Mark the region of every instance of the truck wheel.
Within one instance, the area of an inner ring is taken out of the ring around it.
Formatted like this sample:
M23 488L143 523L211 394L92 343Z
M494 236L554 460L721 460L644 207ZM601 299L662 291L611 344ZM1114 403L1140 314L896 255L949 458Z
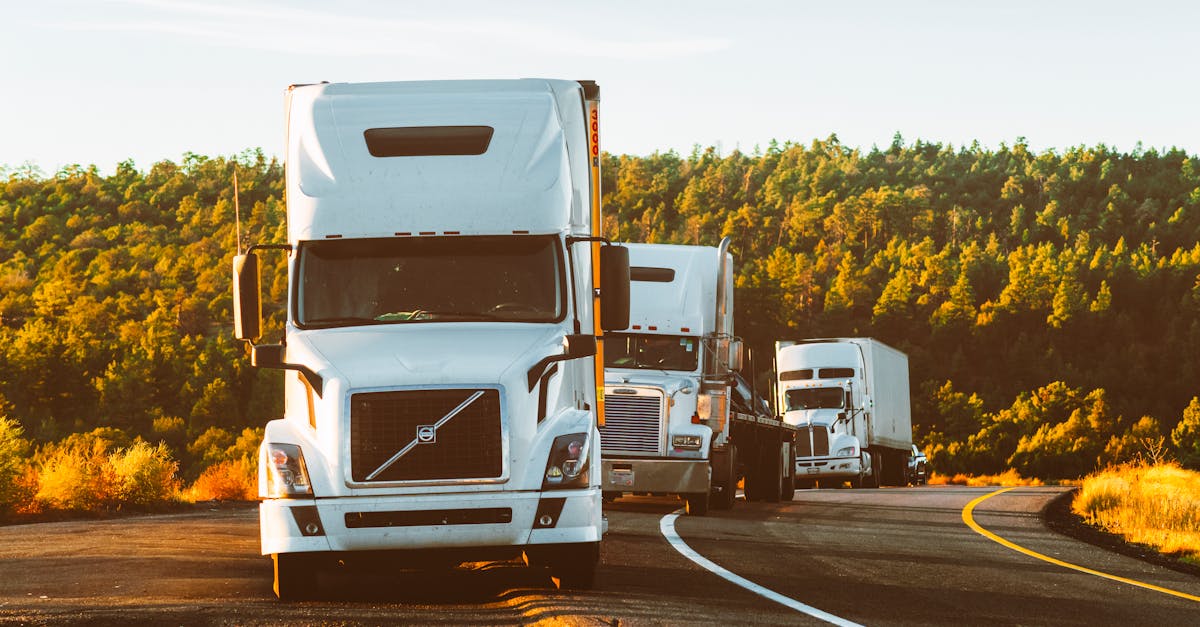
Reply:
M710 492L702 492L700 493L689 493L684 495L686 514L693 516L705 516L708 512L710 501Z
M602 499L603 503L611 503L617 500L622 494L621 492L611 491L603 491L602 494Z
M883 469L883 456L874 452L866 453L871 462L871 473L866 481L866 487L871 488L878 488L882 485L881 476Z
M778 455L770 455L761 462L763 469L762 476L763 500L767 502L779 502L783 491L783 469Z
M594 587L596 572L600 559L598 542L556 545L545 545L554 549L549 561L550 573L560 589L582 590Z
M272 555L274 575L273 589L279 599L285 601L296 601L311 598L316 590L316 564L308 555L296 553L277 553Z
M780 500L786 502L794 500L794 494L796 487L795 468L795 464L790 444L784 443L781 450L782 466L781 471L783 477L781 491Z
M711 504L714 509L721 510L727 510L732 508L736 499L737 483L737 448L731 445L725 458L725 481L724 485L720 485L720 490L713 495Z

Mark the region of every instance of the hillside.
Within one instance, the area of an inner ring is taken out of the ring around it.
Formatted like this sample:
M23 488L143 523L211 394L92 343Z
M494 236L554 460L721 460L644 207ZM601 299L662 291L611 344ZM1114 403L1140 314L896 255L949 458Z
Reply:
M604 158L605 233L618 240L710 244L731 235L737 266L737 328L761 358L778 338L872 335L909 353L918 435L938 471L997 472L1009 467L1041 477L1077 476L1101 463L1129 459L1159 437L1184 461L1200 460L1200 208L1200 160L1181 151L1120 153L1102 146L1032 153L1022 141L995 150L895 140L889 147L867 151L843 146L835 137L805 145L772 145L762 152L720 155L713 149ZM187 155L182 164L160 162L144 173L125 162L110 177L80 166L48 176L13 170L0 175L0 410L19 421L28 436L41 443L105 425L181 447L213 426L235 432L280 414L279 372L254 372L231 336L230 256L235 246L232 171L237 166L243 242L284 241L282 167L255 151L229 159ZM280 260L264 273L276 335L286 290Z

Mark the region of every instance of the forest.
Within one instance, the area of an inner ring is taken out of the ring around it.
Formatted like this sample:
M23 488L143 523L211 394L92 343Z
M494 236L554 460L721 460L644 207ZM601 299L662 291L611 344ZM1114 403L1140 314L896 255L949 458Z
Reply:
M842 145L836 137L724 154L712 147L639 156L605 154L602 166L605 235L619 241L713 245L730 235L736 264L736 330L765 364L777 339L870 335L909 353L915 435L936 472L982 474L1014 469L1026 477L1070 478L1149 454L1200 465L1200 160L1178 149L1117 151L1104 145L1032 152L1023 138L995 148L906 141L897 134L891 145L867 150ZM0 417L15 423L34 450L85 432L145 441L170 452L186 478L252 444L252 430L281 414L281 372L253 370L232 333L230 262L238 237L234 209L240 210L242 244L285 241L283 165L254 149L228 158L186 154L179 164L164 160L143 171L124 161L108 176L94 166L69 166L49 176L30 166L0 169ZM286 279L280 258L263 272L271 334L281 329Z

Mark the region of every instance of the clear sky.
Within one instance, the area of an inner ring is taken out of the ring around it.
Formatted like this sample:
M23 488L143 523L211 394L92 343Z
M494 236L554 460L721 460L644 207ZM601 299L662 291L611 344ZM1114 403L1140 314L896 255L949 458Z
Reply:
M687 155L695 145L751 151L773 139L806 143L836 133L846 146L889 145L893 136L960 145L976 140L991 149L1024 136L1035 150L1104 143L1119 149L1179 147L1200 154L1200 2L1143 0L860 1L633 1L179 0L3 0L0 9L0 167L34 162L48 175L69 164L96 164L105 173L130 157L141 170L164 158L178 162L186 151L215 157L260 147L269 155L282 154L284 89L291 83L460 78L554 77L595 79L602 86L602 147L609 152L643 155L673 149Z

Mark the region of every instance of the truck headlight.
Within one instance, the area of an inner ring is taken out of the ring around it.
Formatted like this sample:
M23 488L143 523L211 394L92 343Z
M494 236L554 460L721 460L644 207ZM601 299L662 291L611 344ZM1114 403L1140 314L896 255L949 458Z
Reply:
M703 438L698 435L674 435L672 438L672 445L674 448L698 450L701 447Z
M575 487L586 487L589 482L588 472L589 460L589 438L586 432L555 437L552 445L543 480L543 489Z
M268 498L291 498L313 495L311 484L302 452L298 445L269 443L265 447L268 482L267 491Z
M849 447L845 447L837 450L834 455L836 457L849 457L854 456L858 453L855 446L851 446Z

